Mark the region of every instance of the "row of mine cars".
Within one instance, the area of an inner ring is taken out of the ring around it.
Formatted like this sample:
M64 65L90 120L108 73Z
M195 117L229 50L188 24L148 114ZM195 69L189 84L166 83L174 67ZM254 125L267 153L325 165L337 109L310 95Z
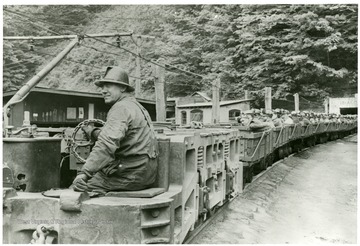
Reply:
M110 192L102 197L92 197L92 194L86 194L65 189L59 190L57 195L46 195L47 190L58 187L60 176L58 168L60 161L61 138L38 138L28 139L4 138L4 162L7 162L7 169L3 171L8 184L4 187L3 224L3 243L22 243L39 242L41 236L42 243L60 243L64 244L85 243L123 244L128 243L182 243L190 231L214 214L218 208L241 193L246 183L251 181L254 174L271 166L274 162L306 147L343 137L357 131L357 120L346 123L321 123L304 126L297 124L278 127L262 132L252 132L247 127L234 125L206 127L199 129L169 129L165 127L157 127L157 136L160 152L158 160L158 177L155 187L146 190L127 192ZM75 150L84 155L88 154L89 150L80 147ZM14 183L28 185L21 191ZM25 158L27 150L31 158ZM70 150L70 159L74 161L72 154ZM45 158L45 163L39 164Z

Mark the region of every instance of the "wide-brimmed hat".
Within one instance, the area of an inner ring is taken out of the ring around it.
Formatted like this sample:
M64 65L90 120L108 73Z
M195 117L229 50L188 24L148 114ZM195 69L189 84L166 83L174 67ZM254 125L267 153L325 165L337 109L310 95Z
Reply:
M95 85L97 86L101 86L102 83L111 83L120 84L126 86L128 91L134 91L134 88L129 84L129 80L127 72L124 71L121 67L115 66L110 66L108 67L107 68L104 76L102 79L95 81Z

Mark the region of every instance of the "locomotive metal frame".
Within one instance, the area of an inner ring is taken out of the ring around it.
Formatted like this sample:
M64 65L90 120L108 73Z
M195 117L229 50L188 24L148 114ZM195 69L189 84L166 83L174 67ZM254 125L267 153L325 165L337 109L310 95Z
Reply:
M274 160L284 158L291 153L316 144L343 137L357 131L357 121L351 123L321 123L307 126L289 125L262 132L252 132L246 128L238 126L223 128L218 127L214 128L165 130L161 133L156 133L160 150L158 178L154 188L136 192L109 192L106 196L91 198L85 193L66 191L57 198L44 197L40 192L17 192L12 188L4 188L3 197L4 201L3 212L3 243L30 243L33 233L39 225L50 225L52 229L47 238L47 242L67 244L74 243L183 243L188 233L214 213L221 206L242 192L245 182L250 182L254 171L266 169Z

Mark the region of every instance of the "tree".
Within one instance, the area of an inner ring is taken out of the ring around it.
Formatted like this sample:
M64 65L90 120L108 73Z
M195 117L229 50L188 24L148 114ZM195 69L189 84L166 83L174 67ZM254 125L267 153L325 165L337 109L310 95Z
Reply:
M126 51L135 51L138 44L142 46L142 69L141 73L144 97L151 98L154 93L154 69L149 60L157 61L160 57L164 59L167 67L166 78L168 96L184 96L199 90L211 92L212 80L221 77L221 93L223 99L236 99L242 97L245 89L250 91L258 98L263 98L263 87L272 86L274 98L284 98L295 93L319 100L328 95L343 96L345 91L339 91L339 88L357 87L357 5L134 5L100 6L84 5L82 6L11 6L12 9L24 11L32 16L32 21L27 23L4 11L4 35L50 35L54 32L62 34L72 34L114 32L128 32L155 37L155 39L144 38L139 40L132 38L112 38L102 39L114 45L105 44L92 39L86 39L80 46L73 50L67 58L79 62L63 61L42 83L47 85L67 89L96 90L91 86L96 78L102 75L101 67L112 65L120 65L129 71L132 76L135 68L135 56ZM33 60L32 66L26 63L19 67L18 72L4 68L4 79L6 86L22 84L25 78L35 72L34 68L52 58L48 56L29 55L18 46L28 47L29 43L16 44L4 42L4 63ZM35 44L38 50L56 55L65 46L66 42L40 42ZM46 29L30 27L33 21ZM194 74L185 73L173 67L188 71ZM135 80L131 76L131 84Z

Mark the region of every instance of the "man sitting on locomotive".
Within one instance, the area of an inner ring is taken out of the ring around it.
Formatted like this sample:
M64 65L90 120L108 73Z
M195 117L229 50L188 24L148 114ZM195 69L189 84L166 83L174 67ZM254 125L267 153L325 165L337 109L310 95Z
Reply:
M128 74L119 67L108 67L105 74L104 78L95 82L96 86L100 87L106 104L112 105L107 115L107 121L101 130L90 126L84 126L82 129L88 136L96 141L92 150L81 170L73 182L73 189L76 191L92 191L103 194L109 191L130 190L141 190L149 187L155 182L157 171L157 162L156 158L158 153L157 144L151 120L149 115L145 108L137 102L135 98L128 93L135 90L129 84Z

